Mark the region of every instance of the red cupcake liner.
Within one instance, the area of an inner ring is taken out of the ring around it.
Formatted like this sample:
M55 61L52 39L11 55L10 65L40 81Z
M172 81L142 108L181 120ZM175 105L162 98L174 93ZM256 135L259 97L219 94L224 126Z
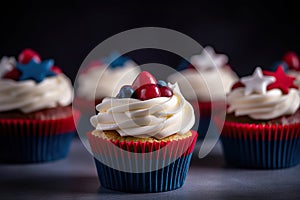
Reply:
M105 164L109 164L111 168L119 170L124 170L124 168L141 172L144 170L142 166L149 167L149 163L145 164L147 162L151 162L151 166L155 169L160 166L164 163L170 164L178 158L192 153L196 142L197 137L198 133L192 130L192 136L182 139L178 140L174 140L167 142L121 142L108 140L100 138L88 133L88 138L91 148L94 157ZM146 171L149 169L145 169Z
M232 122L225 122L224 125L223 129L222 134L223 137L227 137L239 139L267 140L271 141L272 140L284 140L300 138L300 123L290 124L285 125L279 124L248 124Z
M300 123L284 125L278 124L247 124L232 122L225 122L221 137L224 155L227 162L229 164L241 167L273 169L284 168L297 165L300 161Z
M75 123L77 123L81 114L77 110L76 112L75 110L74 115L75 116L71 115L69 117L57 119L40 120L24 119L0 119L0 131L1 129L0 137L5 134L28 135L51 135L60 134L66 132L70 132L75 130Z

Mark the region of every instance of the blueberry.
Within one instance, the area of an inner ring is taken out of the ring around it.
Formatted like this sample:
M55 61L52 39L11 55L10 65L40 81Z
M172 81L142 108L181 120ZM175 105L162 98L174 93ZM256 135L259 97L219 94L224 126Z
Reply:
M276 71L279 65L280 67L280 64L283 68L285 72L289 70L289 68L286 62L281 60L279 61L278 61L274 63L273 64L270 69L270 71Z
M167 83L166 82L162 80L158 80L157 83L158 87L168 86L167 85Z
M118 96L117 94L117 98L131 98L135 91L134 90L131 86L127 85L123 86L120 90Z

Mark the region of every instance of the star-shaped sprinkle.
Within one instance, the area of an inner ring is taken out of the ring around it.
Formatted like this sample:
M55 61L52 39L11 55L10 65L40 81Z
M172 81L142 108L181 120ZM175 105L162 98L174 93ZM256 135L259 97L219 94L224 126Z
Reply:
M228 61L228 57L226 55L222 54L216 54L213 48L209 46L205 47L200 55L195 55L191 57L191 62L193 66L200 70L205 70L214 68L218 68L222 67L226 65Z
M176 69L179 71L181 71L187 69L188 69L188 68L191 64L186 60L185 59L181 61L181 62Z
M257 67L254 72L252 76L249 76L241 78L241 84L242 82L245 86L245 95L247 95L257 92L255 93L265 94L267 89L267 86L271 83L275 82L275 77L271 76L264 76L261 68L259 67Z
M16 63L16 61L14 57L7 57L5 56L1 59L0 64L0 78L4 76L6 73L11 71L15 65Z
M111 68L116 68L124 66L125 64L129 59L129 58L122 56L118 53L117 52L113 52L109 57L103 59L103 62L110 65L108 66Z
M231 86L231 90L233 90L237 88L244 87L245 87L245 85L239 81L235 83L234 83L232 87Z
M36 81L38 83L44 80L45 78L45 77L57 75L51 69L54 63L54 60L51 59L43 61L39 63L33 59L27 64L23 64L19 63L18 62L16 68L21 71L22 74L20 78L21 81L24 80L32 79Z
M276 88L281 90L284 94L288 94L289 90L289 88L293 88L298 89L298 87L294 84L294 80L297 78L290 76L286 75L282 66L279 66L275 72L265 71L263 73L268 76L274 76L276 79L277 80L273 83L269 85L268 84L267 90L275 89Z

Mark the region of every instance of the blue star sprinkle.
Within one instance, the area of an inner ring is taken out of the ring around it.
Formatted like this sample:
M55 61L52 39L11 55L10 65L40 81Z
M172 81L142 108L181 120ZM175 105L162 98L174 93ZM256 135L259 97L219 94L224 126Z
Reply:
M189 61L188 63L188 61L184 59L184 61L183 59L177 68L176 67L177 71L181 71L186 69L191 65Z
M113 68L123 67L128 60L130 60L130 59L124 56L122 56L118 53L117 52L113 52L109 57L103 59L103 62L110 65L109 66L109 67L115 69Z
M38 83L42 81L47 77L56 75L51 69L54 64L54 60L51 59L43 61L39 63L33 59L27 64L25 64L17 63L16 68L21 71L22 74L20 78L20 81L25 80L32 79L36 81Z

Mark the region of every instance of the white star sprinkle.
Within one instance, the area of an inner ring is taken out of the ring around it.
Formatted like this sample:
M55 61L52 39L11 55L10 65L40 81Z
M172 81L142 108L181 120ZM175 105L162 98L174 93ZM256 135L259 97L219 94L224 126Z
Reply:
M14 57L7 57L5 56L1 59L0 64L0 78L5 74L13 69L13 65L14 67L16 63L16 61Z
M222 54L216 54L213 48L209 46L208 46L206 47L205 47L200 55L195 55L191 57L191 64L200 70L205 70L214 68L218 68L222 67L226 65L228 61L228 57L226 55Z
M260 67L257 67L254 72L252 76L249 76L241 78L241 82L245 85L245 95L248 95L255 92L261 94L265 94L267 89L267 86L271 83L275 82L276 81L275 77L269 76L264 76Z

